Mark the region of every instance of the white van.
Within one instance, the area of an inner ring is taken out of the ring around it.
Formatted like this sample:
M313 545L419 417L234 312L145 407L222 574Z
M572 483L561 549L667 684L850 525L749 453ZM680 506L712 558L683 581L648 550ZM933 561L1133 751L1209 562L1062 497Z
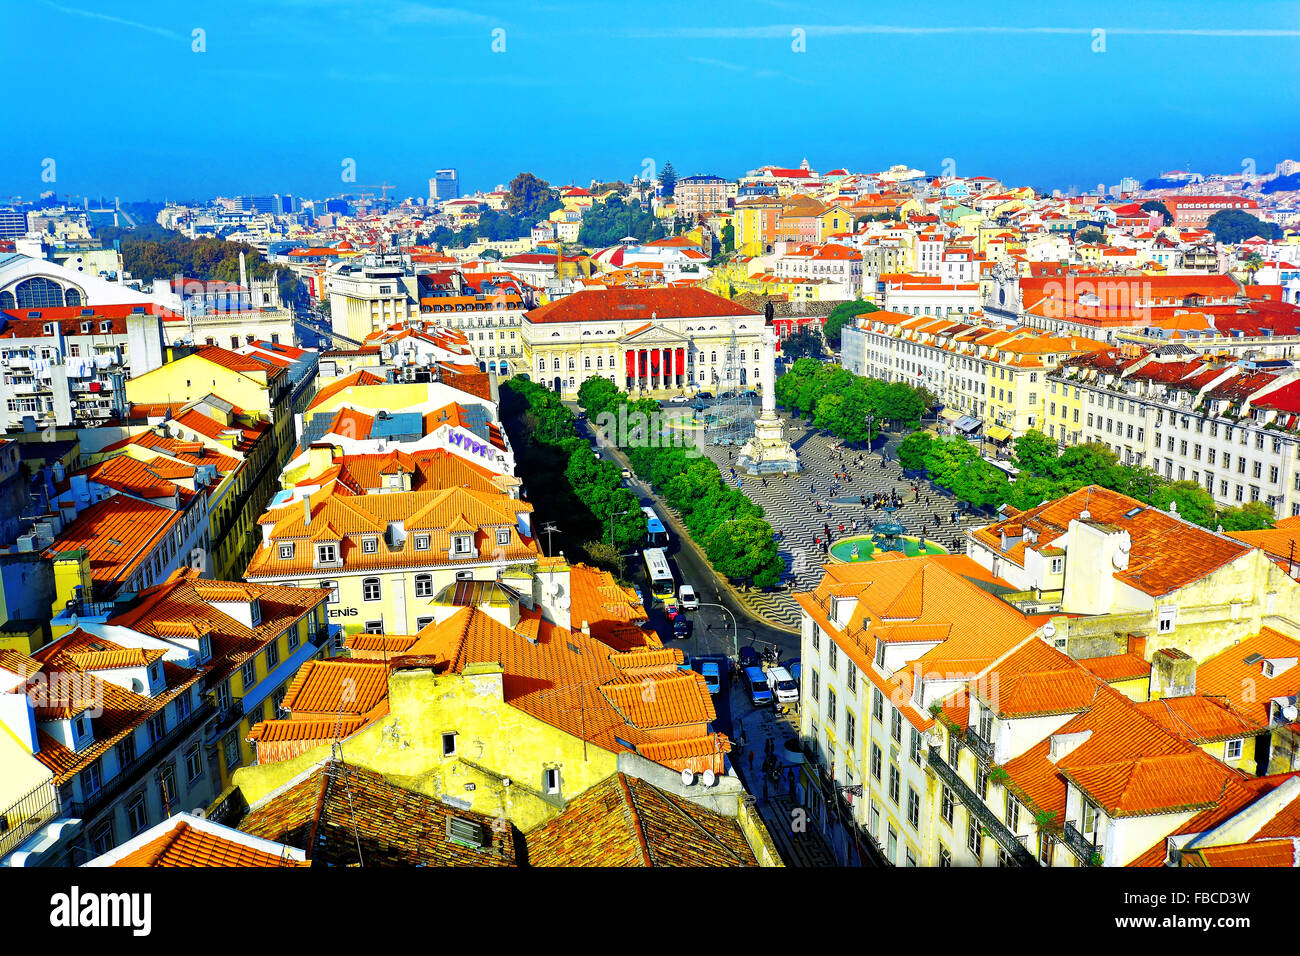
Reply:
M775 699L778 704L797 704L799 699L799 692L798 685L788 671L783 667L777 666L766 670L767 681Z

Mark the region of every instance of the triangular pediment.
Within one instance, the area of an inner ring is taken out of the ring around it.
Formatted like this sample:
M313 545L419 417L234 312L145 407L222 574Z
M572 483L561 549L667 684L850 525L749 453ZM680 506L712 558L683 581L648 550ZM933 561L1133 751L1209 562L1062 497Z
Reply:
M682 334L660 326L649 324L629 332L621 341L626 345L633 344L643 346L659 344L668 345L683 345L688 343L688 338Z

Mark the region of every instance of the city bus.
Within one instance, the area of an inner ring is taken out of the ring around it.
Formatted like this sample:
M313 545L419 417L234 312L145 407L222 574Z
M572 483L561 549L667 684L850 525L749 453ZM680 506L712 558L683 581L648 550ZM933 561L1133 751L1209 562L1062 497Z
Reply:
M652 508L643 506L642 510L646 517L647 527L645 538L645 544L653 548L663 548L667 546L669 539L668 533L660 518Z
M675 588L673 575L664 551L658 548L646 548L643 553L643 558L649 591L655 600L666 604L675 603Z

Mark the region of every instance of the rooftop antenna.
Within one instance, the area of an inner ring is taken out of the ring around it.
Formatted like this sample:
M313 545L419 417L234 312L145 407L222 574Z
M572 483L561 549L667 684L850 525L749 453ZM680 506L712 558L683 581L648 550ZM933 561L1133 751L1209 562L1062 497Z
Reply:
M547 552L551 552L551 537L552 533L559 530L553 522L546 522L542 529L547 534ZM544 556L550 556L549 554Z

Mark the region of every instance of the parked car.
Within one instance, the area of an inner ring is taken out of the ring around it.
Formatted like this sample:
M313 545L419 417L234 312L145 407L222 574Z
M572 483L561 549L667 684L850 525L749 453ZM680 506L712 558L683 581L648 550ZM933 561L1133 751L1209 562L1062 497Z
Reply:
M696 394L696 398L703 400L712 400L714 397L714 393L707 391L701 391Z
M781 704L793 704L798 702L799 698L798 685L790 673L783 667L778 666L767 670L767 683L777 702Z
M781 667L786 669L797 683L801 681L801 658L796 657L787 660L781 663Z
M692 622L682 614L673 619L673 636L677 638L685 638L689 636L692 630Z
M739 665L741 668L754 667L761 669L761 658L758 652L751 646L748 646L739 648Z
M702 663L700 670L705 679L706 686L711 694L716 694L720 692L721 688L720 668L718 663L714 661L707 661Z
M699 602L698 597L692 586L688 584L684 584L679 587L678 596L678 601L681 607L688 610L699 608Z
M626 469L622 469L621 475L624 480L632 480L632 474L630 470L625 468Z
M687 404L691 399L685 395L678 395L670 398L669 402L673 404Z
M743 672L752 703L756 706L772 705L773 696L763 672L759 667L751 666L744 668Z

